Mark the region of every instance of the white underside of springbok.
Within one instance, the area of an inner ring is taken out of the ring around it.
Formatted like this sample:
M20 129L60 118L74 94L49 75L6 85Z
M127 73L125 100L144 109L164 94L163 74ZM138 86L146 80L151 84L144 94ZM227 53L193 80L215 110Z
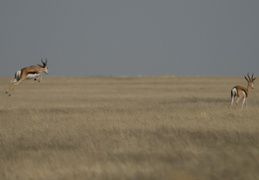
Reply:
M26 79L31 79L38 80L40 82L42 79L43 78L39 76L41 75L37 73L33 74L28 74L26 77ZM21 76L21 70L18 70L15 74L15 79L10 82L13 83L14 83L19 81Z

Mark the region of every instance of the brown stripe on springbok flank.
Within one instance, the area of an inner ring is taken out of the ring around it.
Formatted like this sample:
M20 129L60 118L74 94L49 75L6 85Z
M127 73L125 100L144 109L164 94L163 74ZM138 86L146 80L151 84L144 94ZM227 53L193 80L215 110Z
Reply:
M248 93L246 88L242 87L240 87L242 91L244 91L246 95L246 97L248 97Z
M38 74L38 72L36 71L34 72L28 72L28 74Z

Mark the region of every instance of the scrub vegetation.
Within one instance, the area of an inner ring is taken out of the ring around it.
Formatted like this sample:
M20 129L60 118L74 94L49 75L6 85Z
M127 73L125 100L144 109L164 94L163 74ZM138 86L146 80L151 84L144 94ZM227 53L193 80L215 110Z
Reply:
M45 77L42 82L26 81L17 87L13 95L9 97L4 93L8 85L10 78L0 78L0 87L2 91L0 105L0 179L15 180L44 179L48 180L93 179L143 179L208 180L223 180L236 179L254 180L259 178L259 92L255 85L255 89L249 94L247 106L241 109L241 105L230 107L231 100L230 95L231 88L238 84L246 86L246 80L242 77L187 77L165 76L131 77Z

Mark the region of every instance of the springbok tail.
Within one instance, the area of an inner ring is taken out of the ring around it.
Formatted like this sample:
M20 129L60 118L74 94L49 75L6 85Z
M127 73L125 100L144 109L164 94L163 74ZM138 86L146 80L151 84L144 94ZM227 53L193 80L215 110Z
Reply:
M237 89L236 88L232 88L231 91L231 98L235 97L237 94Z
M15 77L14 75L16 81L19 81L20 79L21 74L21 70L19 70L15 73Z

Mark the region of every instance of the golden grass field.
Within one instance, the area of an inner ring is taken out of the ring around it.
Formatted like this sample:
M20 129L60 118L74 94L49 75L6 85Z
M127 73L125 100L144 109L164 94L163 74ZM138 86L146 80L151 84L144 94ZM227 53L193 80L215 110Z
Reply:
M165 76L151 76L149 77L44 77L42 82L26 81L17 87L13 95L9 97L4 93L11 78L0 78L1 97L0 106L0 180L64 180L107 179L112 180L137 179L208 180L255 180L259 178L259 90L256 85L249 96L247 106L242 109L238 106L230 107L230 89L237 84L247 86L244 77L187 77Z

